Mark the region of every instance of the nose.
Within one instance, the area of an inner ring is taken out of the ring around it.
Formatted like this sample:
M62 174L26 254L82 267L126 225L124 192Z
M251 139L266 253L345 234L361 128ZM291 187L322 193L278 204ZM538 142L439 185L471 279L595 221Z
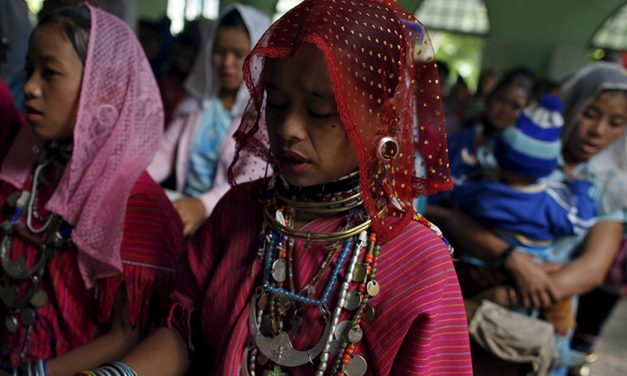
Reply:
M28 76L26 81L24 85L24 94L26 99L32 99L41 96L41 90L38 81L36 77L36 74L30 74L32 75Z
M235 54L235 53L230 52L224 55L224 65L228 67L234 67L236 66L238 62L238 58Z
M285 109L282 117L276 124L276 132L282 139L291 143L299 142L306 139L307 135L305 123L303 118L296 109Z
M609 124L609 120L604 117L593 123L589 130L589 134L596 137L603 136L604 133L609 129L610 125Z

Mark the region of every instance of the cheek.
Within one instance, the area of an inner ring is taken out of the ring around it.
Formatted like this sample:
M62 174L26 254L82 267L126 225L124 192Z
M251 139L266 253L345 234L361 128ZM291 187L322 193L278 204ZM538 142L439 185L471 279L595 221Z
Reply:
M215 70L219 69L222 65L223 59L218 55L212 55L211 59L211 63L214 70Z
M606 144L605 146L608 146L616 141L623 133L625 129L625 127L619 127L615 128L610 128L607 133Z

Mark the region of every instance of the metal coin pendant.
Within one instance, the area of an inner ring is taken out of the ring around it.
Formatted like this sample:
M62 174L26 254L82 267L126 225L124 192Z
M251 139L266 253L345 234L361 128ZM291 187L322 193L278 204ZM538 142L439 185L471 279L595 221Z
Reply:
M354 355L347 365L346 365L344 369L345 376L362 376L366 373L367 367L367 362L362 356L358 355Z
M17 308L24 303L21 301L17 286L7 286L5 287L0 287L0 299L4 304L6 308Z
M337 324L334 334L335 339L340 340L342 339L342 337L347 331L350 325L350 321L346 320L344 320Z
M353 274L353 281L358 282L363 282L367 274L367 268L365 264L364 263L360 263L355 266L355 268Z
M31 298L30 302L33 306L37 307L41 307L45 305L46 304L48 300L48 296L45 290L41 289L37 289Z
M348 332L348 340L352 343L354 344L360 342L363 337L363 332L361 328L357 326L351 328Z
M7 275L14 279L23 279L28 277L29 271L26 266L25 262L25 258L22 257L18 259L13 261L11 261L3 258L1 263L3 268Z
M379 283L375 280L372 280L368 282L366 287L367 291L370 296L374 296L378 295L380 291L380 287Z
M12 333L16 332L18 328L19 323L17 318L15 316L11 315L7 315L5 318L5 326L8 331Z
M279 259L274 261L272 265L271 274L273 278L276 282L283 282L286 280L286 276L287 266L286 259Z
M345 300L344 308L351 311L357 309L361 303L361 295L358 291L352 290L354 291L349 291Z
M20 313L20 319L21 323L25 326L29 326L33 324L35 322L37 314L36 313L34 309L30 308L24 308Z
M371 305L367 304L366 304L363 311L363 315L364 319L368 322L372 322L374 320L375 312L374 308Z

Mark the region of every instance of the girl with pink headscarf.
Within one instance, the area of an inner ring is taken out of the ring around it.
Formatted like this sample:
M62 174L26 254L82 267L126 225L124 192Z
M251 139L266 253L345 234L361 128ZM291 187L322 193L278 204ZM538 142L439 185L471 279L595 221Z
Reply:
M160 188L144 171L154 155L162 135L163 113L156 83L144 54L131 29L114 16L87 5L65 8L42 19L32 35L27 58L27 80L24 88L27 126L21 128L0 168L0 308L3 317L0 333L2 368L14 374L43 375L65 375L115 359L126 352L150 327L159 316L157 295L167 290L182 245L180 220Z

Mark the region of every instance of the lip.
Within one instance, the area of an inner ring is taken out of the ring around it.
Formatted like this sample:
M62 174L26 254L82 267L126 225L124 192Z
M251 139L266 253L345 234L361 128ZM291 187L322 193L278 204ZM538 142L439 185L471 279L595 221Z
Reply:
M302 174L308 171L312 166L313 162L301 154L294 151L285 150L278 153L276 157L279 168L282 173L287 174Z
M582 143L581 146L582 151L587 154L595 154L599 149L598 145L589 143Z
M37 121L42 118L43 113L32 106L28 105L25 105L25 117L28 122L32 123Z
M233 79L237 76L236 75L235 73L230 73L224 72L222 73L221 74L221 78L224 79Z

